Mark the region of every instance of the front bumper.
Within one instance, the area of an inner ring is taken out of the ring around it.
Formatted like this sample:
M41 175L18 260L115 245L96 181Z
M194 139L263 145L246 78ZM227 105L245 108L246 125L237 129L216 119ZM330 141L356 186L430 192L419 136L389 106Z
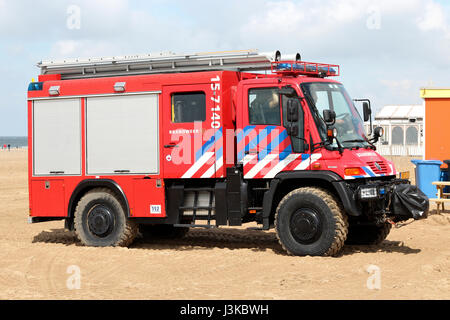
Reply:
M350 216L365 216L369 219L377 223L385 223L388 219L395 222L404 221L411 218L416 219L423 219L427 217L429 209L429 198L415 186L411 185L408 180L388 178L389 179L362 179L349 182L345 181L335 182L335 186L341 196L344 208Z

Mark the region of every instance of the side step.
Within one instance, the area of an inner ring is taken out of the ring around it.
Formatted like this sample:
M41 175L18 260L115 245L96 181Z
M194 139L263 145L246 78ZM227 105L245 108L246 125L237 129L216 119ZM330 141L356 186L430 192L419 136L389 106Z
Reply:
M212 226L211 223L212 220L216 220L215 211L215 189L203 187L204 188L188 188L184 189L183 205L179 207L179 213L181 218L187 218L191 220L191 224L185 224L182 226L197 227L204 227L208 228ZM195 222L200 221L207 221L207 224L198 224Z

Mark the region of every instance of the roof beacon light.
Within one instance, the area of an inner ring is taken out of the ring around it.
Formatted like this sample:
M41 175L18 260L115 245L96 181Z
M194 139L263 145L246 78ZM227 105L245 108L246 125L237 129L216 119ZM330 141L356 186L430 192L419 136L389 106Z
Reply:
M114 91L117 92L124 92L125 90L126 82L116 82L114 85Z
M51 86L49 89L49 95L52 96L58 96L60 93L60 86Z
M335 65L318 63L311 62L297 61L276 61L271 63L273 64L271 69L273 73L282 74L297 75L316 76L320 77L339 76L340 74L340 69L339 65Z

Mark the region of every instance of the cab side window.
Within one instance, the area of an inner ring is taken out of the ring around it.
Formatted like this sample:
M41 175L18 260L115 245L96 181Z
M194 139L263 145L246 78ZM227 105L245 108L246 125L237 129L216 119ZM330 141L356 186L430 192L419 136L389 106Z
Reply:
M197 121L202 122L206 120L206 96L204 92L190 92L186 93L174 93L171 98L172 120L173 123L184 123L195 122Z
M248 102L249 110L249 123L253 125L281 125L280 106L278 88L259 88L257 89L250 89L249 92Z

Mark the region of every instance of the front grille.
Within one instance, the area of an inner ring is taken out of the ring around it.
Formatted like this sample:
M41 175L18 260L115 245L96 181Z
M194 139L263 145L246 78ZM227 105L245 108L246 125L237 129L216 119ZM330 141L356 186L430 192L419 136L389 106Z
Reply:
M371 170L376 174L386 174L388 170L388 168L387 164L383 161L378 161L374 162L368 162L368 164ZM376 165L377 163L378 165L378 166ZM380 168L381 168L381 170L379 169ZM378 167L379 166L379 168Z

